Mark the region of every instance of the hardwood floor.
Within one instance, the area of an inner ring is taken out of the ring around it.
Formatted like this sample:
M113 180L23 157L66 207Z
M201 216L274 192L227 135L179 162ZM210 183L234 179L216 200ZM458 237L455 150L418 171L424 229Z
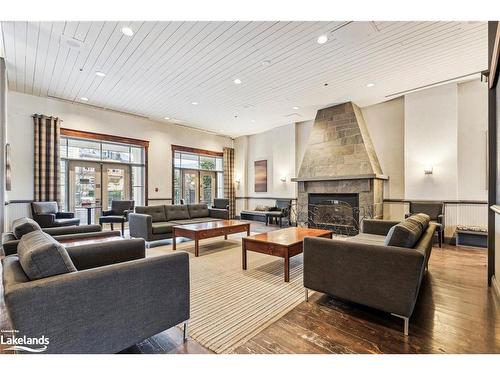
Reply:
M316 292L307 303L303 302L287 314L238 348L236 353L450 353L500 353L500 301L486 282L486 250L445 245L442 249L434 247L428 272L423 282L417 304L410 322L410 336L406 337L402 334L402 320L379 311L335 299ZM174 327L122 352L125 353L213 353L191 339L187 343L183 343L181 330ZM9 328L8 320L2 298L0 298L0 330ZM260 223L252 223L252 232L263 232L278 229L275 225L268 227Z
M500 353L500 302L492 289L487 288L486 277L486 251L481 249L461 248L445 245L443 249L434 248L431 258L428 272L421 287L420 294L414 313L410 321L410 335L406 337L401 333L402 320L385 313L361 306L344 302L316 292L310 299L308 303L304 302L236 350L237 353L449 353Z

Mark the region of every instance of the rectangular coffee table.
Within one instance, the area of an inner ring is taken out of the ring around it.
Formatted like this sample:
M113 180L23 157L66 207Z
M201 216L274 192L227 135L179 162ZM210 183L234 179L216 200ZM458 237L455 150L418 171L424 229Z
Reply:
M59 239L58 241L66 247L73 247L85 245L89 245L107 242L111 242L124 240L125 238L118 236L96 236L92 237L87 237L67 239Z
M289 283L290 265L290 258L303 252L303 240L305 236L332 238L332 231L320 229L315 229L296 227L285 228L278 230L246 237L242 239L242 266L243 270L247 270L247 251L252 251L284 258L284 281Z
M173 250L176 250L176 237L183 237L193 239L195 242L195 256L199 257L199 240L216 237L223 236L227 239L227 235L242 232L247 232L248 237L250 234L250 224L248 223L236 220L218 220L220 221L174 226L173 229Z

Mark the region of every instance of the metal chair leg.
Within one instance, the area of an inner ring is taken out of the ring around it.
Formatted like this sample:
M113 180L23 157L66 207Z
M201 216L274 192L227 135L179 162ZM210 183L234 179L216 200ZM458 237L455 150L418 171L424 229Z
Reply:
M391 315L392 315L399 318L403 319L404 323L404 327L403 331L405 336L408 336L409 334L409 317L402 316L397 314L391 313Z
M188 337L188 321L187 321L183 323L183 341L187 341Z

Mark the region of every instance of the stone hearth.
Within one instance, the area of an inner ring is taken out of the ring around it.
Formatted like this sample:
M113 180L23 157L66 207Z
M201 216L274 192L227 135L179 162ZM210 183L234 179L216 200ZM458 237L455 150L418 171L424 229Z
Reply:
M308 193L357 193L359 197L360 218L364 216L381 218L383 214L383 180L388 179L383 174L361 111L355 104L349 102L327 108L318 111L297 178L292 179L298 183L298 222L307 222L308 202Z

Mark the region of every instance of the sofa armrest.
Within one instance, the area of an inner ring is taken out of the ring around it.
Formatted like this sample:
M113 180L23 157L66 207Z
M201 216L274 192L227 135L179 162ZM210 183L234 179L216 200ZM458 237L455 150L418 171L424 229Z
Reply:
M53 226L56 218L56 215L54 214L37 214L36 217L35 221L39 224L41 228L49 227Z
M224 209L209 208L209 217L223 219L229 219L229 211Z
M79 270L89 269L144 258L145 256L145 243L143 239L131 239L127 240L121 240L67 247L67 251L75 266Z
M134 213L130 213L129 216L129 229L131 237L142 238L148 241L152 234L152 216L150 215Z
M2 244L0 251L0 255L5 256L11 255L17 253L17 247L18 245L20 240L18 240L15 236L13 232L6 232L4 233L3 233L1 238Z
M386 236L389 231L391 227L400 223L400 221L385 220L375 219L364 219L362 222L362 233Z
M414 249L403 248L379 245L363 244L351 241L306 237L304 241L304 286L310 289L330 294L337 297L385 311L408 317L411 316L417 297L422 276L424 272L424 254Z
M5 301L14 327L28 337L39 337L43 335L50 339L46 353L116 353L130 346L189 319L189 262L187 253L170 254L59 275L34 281L8 283L5 288Z
M90 225L83 225L75 226L77 225L59 227L45 228L42 230L46 233L52 236L56 236L72 234L81 233L90 233L101 232L103 228L99 225L94 224Z
M56 214L56 218L59 219L69 219L74 218L74 213L72 212L57 212Z

